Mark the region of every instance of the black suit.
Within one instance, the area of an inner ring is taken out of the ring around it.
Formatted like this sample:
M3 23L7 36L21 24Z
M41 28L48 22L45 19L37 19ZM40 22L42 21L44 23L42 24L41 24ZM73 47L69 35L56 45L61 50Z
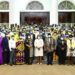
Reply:
M62 44L62 40L60 39L58 39L57 44L57 51L59 59L58 60L59 64L65 64L66 55L67 45L65 40L63 40L64 42L64 44ZM63 48L64 48L64 49L63 50Z

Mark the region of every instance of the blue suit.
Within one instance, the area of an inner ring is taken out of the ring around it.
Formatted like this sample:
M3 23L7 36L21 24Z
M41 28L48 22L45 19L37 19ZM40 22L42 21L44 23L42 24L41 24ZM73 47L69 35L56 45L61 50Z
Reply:
M3 60L4 64L8 64L9 62L9 48L8 41L7 37L4 37L3 40Z

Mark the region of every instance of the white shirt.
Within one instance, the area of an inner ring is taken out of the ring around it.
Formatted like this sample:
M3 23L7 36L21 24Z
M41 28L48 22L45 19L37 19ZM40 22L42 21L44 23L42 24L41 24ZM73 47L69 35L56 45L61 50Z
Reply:
M10 39L9 42L9 48L11 52L13 50L10 48L14 48L15 50L16 46L16 41L12 39Z

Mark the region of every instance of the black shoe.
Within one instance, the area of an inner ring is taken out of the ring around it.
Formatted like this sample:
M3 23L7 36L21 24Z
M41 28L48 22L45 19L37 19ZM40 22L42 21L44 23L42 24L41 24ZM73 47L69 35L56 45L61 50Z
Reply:
M10 66L13 66L11 63Z
M16 63L13 64L16 65Z
M57 63L60 65L62 65L62 63Z
M49 65L49 63L46 64Z
M50 65L53 65L51 62Z

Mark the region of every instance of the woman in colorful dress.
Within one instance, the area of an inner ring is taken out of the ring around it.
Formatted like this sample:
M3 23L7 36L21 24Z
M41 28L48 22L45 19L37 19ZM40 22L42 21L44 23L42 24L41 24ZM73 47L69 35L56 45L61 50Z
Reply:
M0 65L3 64L3 49L2 45L3 39L0 33Z

